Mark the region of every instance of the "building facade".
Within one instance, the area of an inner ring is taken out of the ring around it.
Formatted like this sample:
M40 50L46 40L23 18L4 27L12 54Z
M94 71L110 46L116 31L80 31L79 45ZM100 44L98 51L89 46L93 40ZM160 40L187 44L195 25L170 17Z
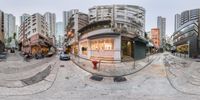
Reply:
M188 10L181 13L181 18L178 20L181 20L181 26L176 30L172 36L173 38L173 45L176 46L178 52L187 54L191 57L197 57L200 53L200 43L199 26L200 20L199 22L200 14L200 9L194 9L192 10Z
M3 52L5 48L5 44L4 33L4 12L0 10L0 52Z
M158 28L155 28L151 29L151 39L154 45L154 47L158 48L156 49L160 48L160 30Z
M53 46L57 45L56 44L56 39L55 35L56 31L56 17L55 13L46 12L44 15L45 19L46 23L47 21L48 27L48 33L49 37L51 37L53 41Z
M5 12L4 17L4 29L5 37L6 41L9 37L13 37L13 34L17 32L15 31L16 29L15 28L16 24L16 20L15 16L14 16L11 14L6 14Z
M27 18L21 26L20 24L19 33L19 42L20 50L25 53L29 53L33 55L40 53L46 54L50 49L52 47L53 41L48 35L48 25L46 21L45 20L44 16L38 13L36 13Z
M21 16L20 17L20 26L28 17L32 16L30 15L25 13Z
M47 21L48 27L48 29L49 33L48 31L50 37L51 36L55 36L56 30L56 17L55 13L46 12L44 15L45 19L46 23Z
M69 22L70 17L74 14L80 11L77 9L73 9L68 11L63 11L63 19L64 29L64 31L67 26Z
M69 20L69 22L66 28L67 36L66 34L67 39L66 42L67 40L67 45L71 47L71 50L73 54L78 54L78 44L79 40L78 38L79 34L78 30L79 30L87 25L88 25L89 21L88 20L88 15L84 13L80 12L77 12L71 16Z
M174 31L178 31L177 30L181 25L181 15L180 14L176 14L175 17L175 25L174 23L175 27L174 25Z
M56 25L56 47L58 48L62 48L64 40L64 26L63 22L57 22Z
M131 58L140 59L145 57L146 43L144 40L145 18L145 9L141 7L132 5L103 5L101 6L95 6L89 9L89 24L81 29L79 31L80 35L79 36L79 55L86 58L90 59L95 58L99 59L98 58L106 60L106 59L111 60L121 61L127 58Z
M158 16L157 19L157 27L160 31L160 48L164 48L163 47L165 44L166 30L166 18L164 18L160 16Z

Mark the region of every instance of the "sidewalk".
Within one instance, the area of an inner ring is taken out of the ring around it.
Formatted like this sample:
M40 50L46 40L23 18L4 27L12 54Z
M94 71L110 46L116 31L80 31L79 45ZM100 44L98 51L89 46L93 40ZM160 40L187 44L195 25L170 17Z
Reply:
M170 54L172 55L179 58L183 59L197 62L198 60L200 63L200 58L199 57L197 58L190 58L188 54L174 53L176 54Z
M57 61L53 61L53 62L48 63L33 70L27 71L28 72L18 73L15 77L15 74L8 75L4 75L5 77L3 78L7 77L9 79L1 79L0 82L0 87L1 93L0 91L0 96L19 96L36 94L47 90L51 87L56 78L59 67L60 66L55 66L56 62ZM51 67L50 68L50 72L48 71L49 69L49 65L53 66ZM3 75L2 73L1 77ZM48 76L43 76L46 75ZM5 83L7 84L4 84Z
M164 60L165 62L166 68L168 79L171 84L176 89L179 91L180 91L185 94L194 95L200 95L200 64L198 61L197 63L195 59L187 58L188 59L182 58L181 58L174 56L170 54L168 54Z
M0 62L0 87L1 93L0 91L0 96L21 95L34 94L39 92L44 91L51 87L57 74L58 68L58 66L54 67L54 66L57 61L57 57L44 58L44 59L37 60L33 59L29 62L23 61L23 57L19 55L19 53L15 52L17 53L9 54L8 55L8 59L5 61Z
M71 56L72 61L76 64L81 68L86 71L90 73L95 74L102 76L108 77L119 76L124 76L132 74L141 70L151 63L156 57L156 56L160 54L154 54L156 55L152 55L148 57L147 57L144 59L136 61L122 62L111 62L111 61L98 62L97 67L97 69L92 68L94 67L94 66L91 60L78 57L76 57L72 55Z

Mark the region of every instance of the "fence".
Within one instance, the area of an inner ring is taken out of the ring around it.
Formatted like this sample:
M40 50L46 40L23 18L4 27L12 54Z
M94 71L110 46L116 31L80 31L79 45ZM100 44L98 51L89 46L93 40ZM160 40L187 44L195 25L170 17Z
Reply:
M151 55L152 56L148 56L144 59L137 61L134 60L130 61L122 61L124 62L117 60L109 60L99 59L101 60L88 59L81 57L77 55L70 54L71 56L71 60L77 65L84 70L92 74L95 74L101 76L107 77L124 76L132 74L141 70L145 67L152 62L155 57Z

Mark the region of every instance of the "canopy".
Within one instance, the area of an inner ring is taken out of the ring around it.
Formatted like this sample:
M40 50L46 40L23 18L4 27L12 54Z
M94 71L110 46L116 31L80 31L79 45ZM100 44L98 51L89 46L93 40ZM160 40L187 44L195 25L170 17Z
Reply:
M150 42L148 42L147 47L154 47L154 45Z

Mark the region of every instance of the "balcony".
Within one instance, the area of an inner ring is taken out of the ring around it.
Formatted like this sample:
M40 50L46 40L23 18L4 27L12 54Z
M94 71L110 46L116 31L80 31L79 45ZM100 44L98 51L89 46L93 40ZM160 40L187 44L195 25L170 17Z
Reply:
M81 33L85 34L83 33L88 33L89 32L97 29L101 29L106 27L110 28L108 27L111 27L111 20L104 20L102 21L94 22L82 28L77 32Z

